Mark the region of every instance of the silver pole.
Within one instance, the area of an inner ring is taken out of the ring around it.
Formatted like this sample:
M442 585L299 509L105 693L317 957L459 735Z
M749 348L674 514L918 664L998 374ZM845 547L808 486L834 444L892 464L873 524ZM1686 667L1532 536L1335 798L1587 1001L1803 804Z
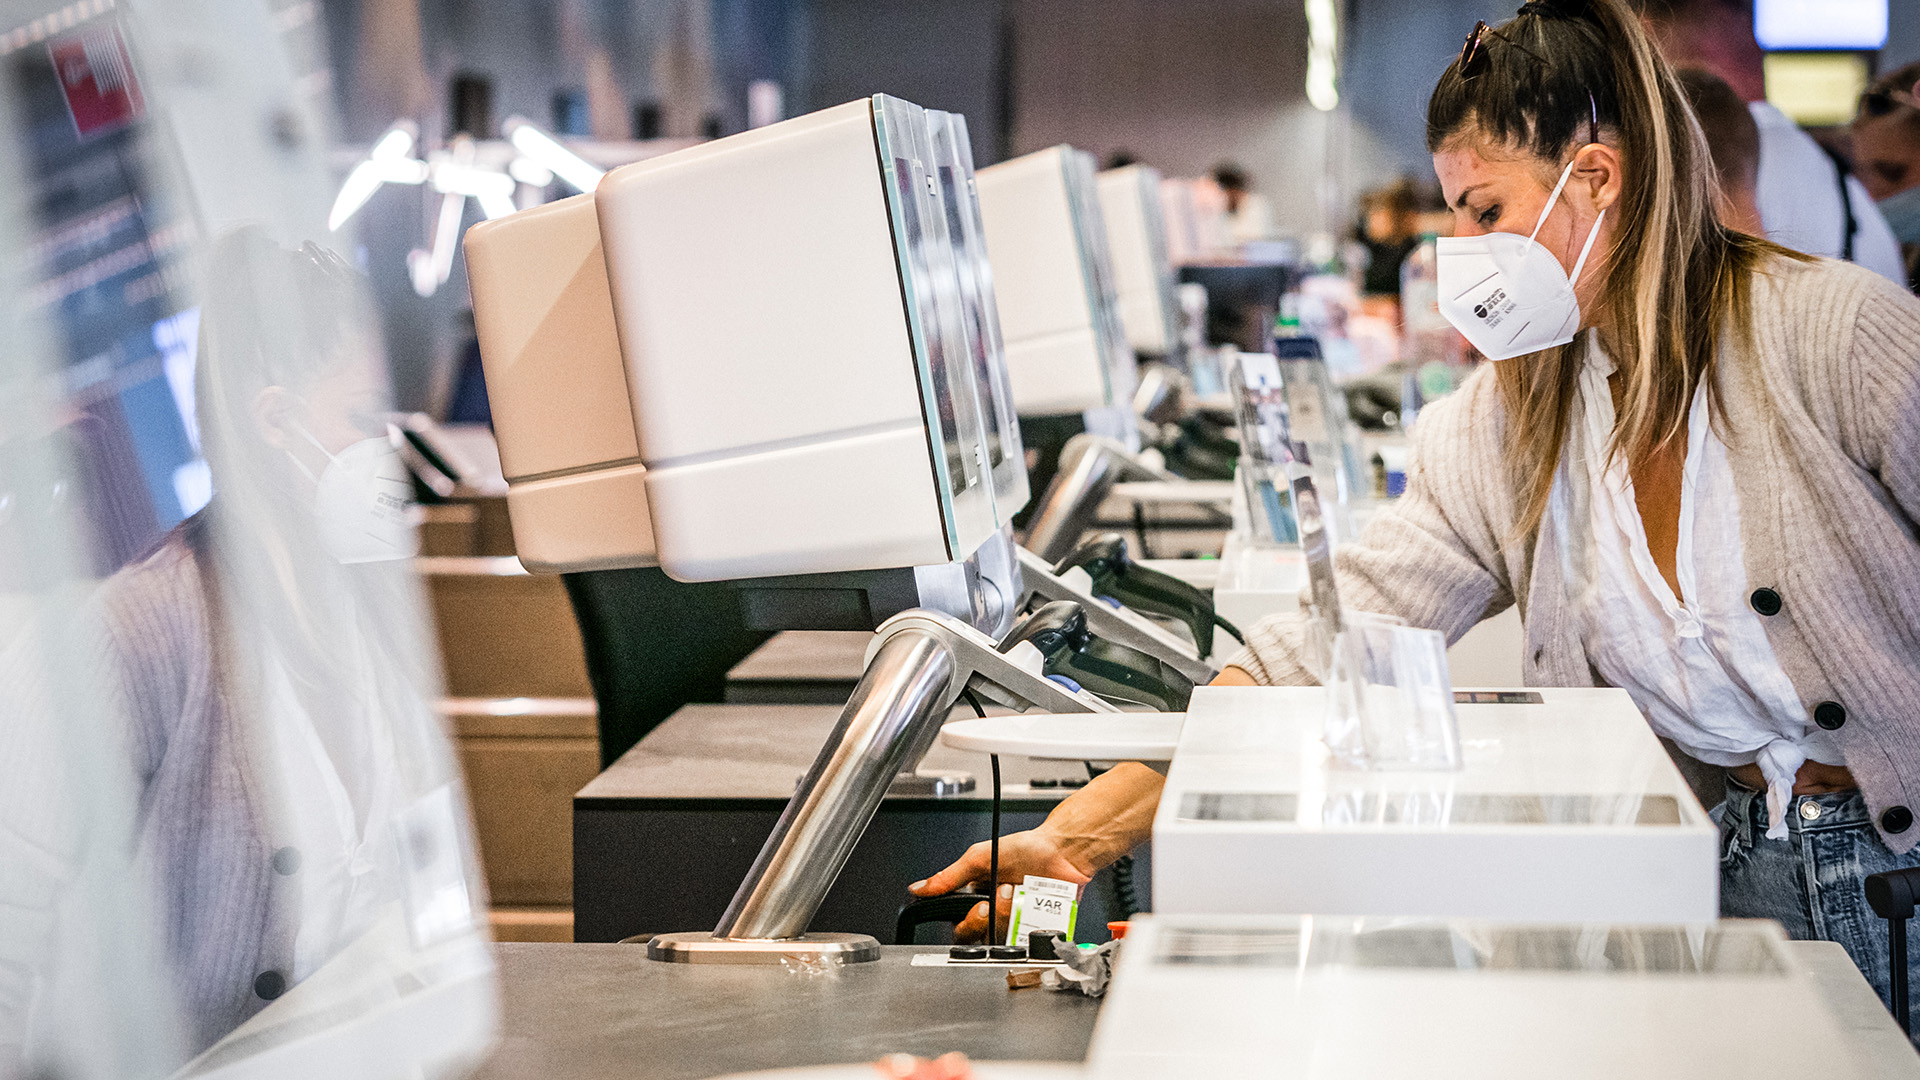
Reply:
M802 936L901 768L927 752L943 720L956 667L954 654L937 635L910 628L883 641L858 684L835 729L771 834L714 932L714 938L737 940L792 940Z
M1060 468L1049 485L1030 523L1023 545L1050 566L1070 553L1091 524L1099 507L1111 490L1121 471L1121 459L1112 447L1099 440L1077 436L1063 447Z

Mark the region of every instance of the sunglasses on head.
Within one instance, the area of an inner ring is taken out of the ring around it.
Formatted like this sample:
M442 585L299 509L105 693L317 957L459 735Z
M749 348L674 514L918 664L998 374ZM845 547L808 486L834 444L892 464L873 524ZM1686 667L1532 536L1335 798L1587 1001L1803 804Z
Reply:
M1482 20L1477 22L1471 33L1467 36L1458 60L1457 69L1462 79L1471 79L1484 72L1487 62L1487 39L1494 38L1519 50L1543 65L1547 62L1540 56Z

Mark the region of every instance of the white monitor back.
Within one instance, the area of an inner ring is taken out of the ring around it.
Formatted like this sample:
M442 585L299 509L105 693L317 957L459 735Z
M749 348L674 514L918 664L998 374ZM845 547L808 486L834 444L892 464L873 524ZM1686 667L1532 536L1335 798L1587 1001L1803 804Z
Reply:
M880 95L621 168L606 176L595 197L661 567L680 580L714 580L918 566L963 560L999 529L982 433L981 400L991 400L966 358L958 281L932 161L926 116L917 106Z
M1102 214L1105 219L1121 319L1130 346L1139 354L1160 358L1176 351L1179 343L1178 311L1174 295L1174 276L1168 254L1167 232L1160 200L1161 175L1149 166L1131 165L1102 172L1097 177Z
M1062 415L1129 406L1135 380L1134 358L1121 330L1104 223L1090 157L1068 146L1057 146L979 170L978 189L1015 404L1022 416Z
M602 252L593 195L585 194L472 226L464 242L476 327L517 552L523 565L537 573L655 565L655 547L638 444Z

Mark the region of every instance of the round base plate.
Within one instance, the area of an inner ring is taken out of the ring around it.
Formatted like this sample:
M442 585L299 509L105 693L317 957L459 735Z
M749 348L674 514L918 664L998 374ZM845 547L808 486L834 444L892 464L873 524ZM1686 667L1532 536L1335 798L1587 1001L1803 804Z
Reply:
M784 940L741 940L717 938L707 931L657 935L647 945L649 959L668 962L714 964L778 964L786 959L816 960L830 958L843 964L878 960L882 954L878 941L870 935L838 933L809 933L798 939Z

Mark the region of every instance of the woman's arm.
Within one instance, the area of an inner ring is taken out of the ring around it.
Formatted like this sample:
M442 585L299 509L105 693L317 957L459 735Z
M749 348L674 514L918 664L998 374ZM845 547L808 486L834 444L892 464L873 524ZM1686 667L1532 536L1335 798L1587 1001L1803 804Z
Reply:
M1499 554L1513 517L1506 470L1501 466L1497 394L1490 371L1483 371L1422 415L1410 460L1409 493L1378 517L1360 541L1342 546L1335 562L1343 603L1350 608L1400 616L1416 625L1444 631L1450 642L1513 602L1512 588ZM1001 905L1010 902L1010 884L1033 874L1085 884L1098 870L1148 839L1165 778L1145 765L1129 762L1109 771L1060 803L1038 829L1003 837L1000 854ZM1306 616L1291 614L1264 620L1249 633L1248 644L1215 681L1215 685L1309 684L1317 680L1305 664ZM981 841L947 869L909 888L917 896L941 895L989 876L989 844ZM982 903L956 931L966 938L977 934L986 921Z
M1338 545L1334 562L1344 608L1402 617L1415 626L1440 630L1452 644L1479 622L1513 604L1516 592L1503 556L1515 516L1508 471L1503 462L1503 422L1491 365L1487 365L1454 393L1421 412L1410 450L1407 493L1379 513L1359 539ZM1247 647L1229 661L1264 685L1309 685L1320 681L1305 659L1308 616L1302 611L1271 617L1249 629Z
M1148 840L1165 778L1158 771L1137 762L1127 762L1105 772L1059 803L1039 828L1001 838L999 876L1007 891L999 903L1004 912L1010 909L1011 885L1035 874L1085 885L1096 872ZM908 887L915 896L938 896L988 878L991 846L985 841L973 845L958 861L933 876ZM971 940L983 931L987 916L983 902L955 929L958 939ZM1251 674L1229 666L1212 685L1256 685Z
M1856 274L1864 293L1848 334L1828 338L1840 346L1820 370L1826 404L1812 407L1814 422L1831 430L1848 456L1876 476L1910 523L1920 525L1920 301L1901 287L1875 274Z

